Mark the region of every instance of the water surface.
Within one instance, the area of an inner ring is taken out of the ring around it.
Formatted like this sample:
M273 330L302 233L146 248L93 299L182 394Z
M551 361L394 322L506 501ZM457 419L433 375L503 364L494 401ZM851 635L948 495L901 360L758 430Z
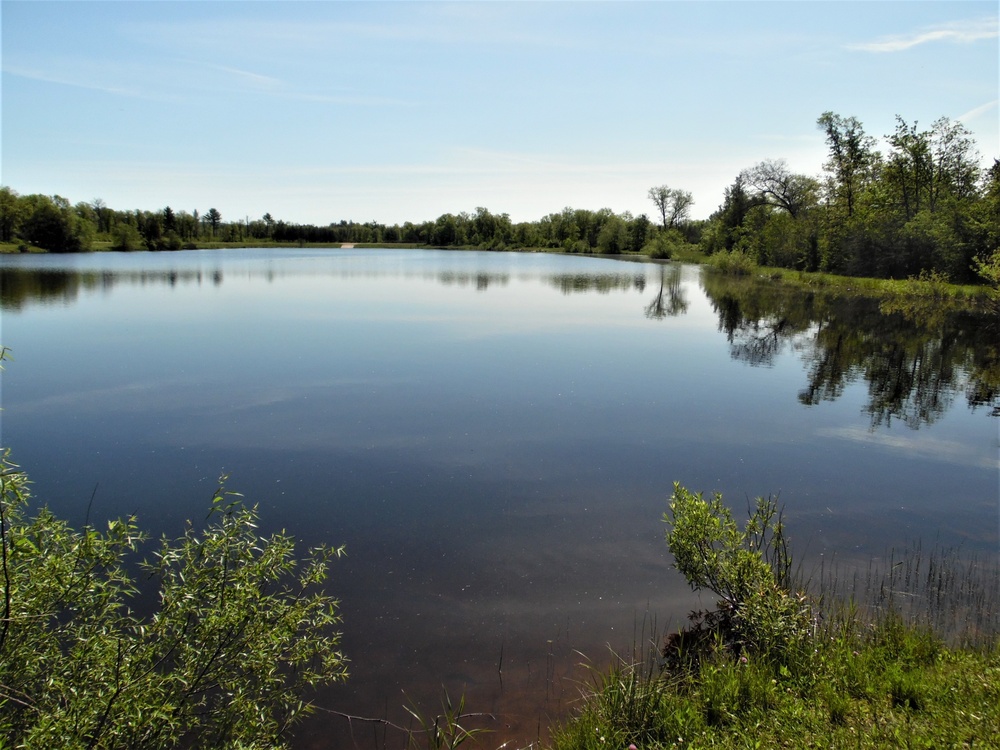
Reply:
M202 519L220 474L261 508L265 530L285 528L306 543L347 544L348 557L336 563L330 589L341 599L352 680L319 699L330 710L403 722L408 700L433 710L443 688L496 717L490 742L528 742L577 695L579 651L601 663L612 648L630 648L648 624L677 623L697 601L669 565L661 519L674 480L701 492L721 491L738 510L754 495L781 494L796 550L812 565L823 559L862 560L917 539L954 545L987 557L998 554L998 339L988 317L880 307L876 302L793 292L713 276L697 267L545 255L441 251L268 249L66 256L2 256L2 343L14 352L3 378L2 438L34 480L35 494L79 524L93 495L92 517L134 513L155 533L180 534L184 519ZM300 747L381 744L378 726L320 713L299 731Z

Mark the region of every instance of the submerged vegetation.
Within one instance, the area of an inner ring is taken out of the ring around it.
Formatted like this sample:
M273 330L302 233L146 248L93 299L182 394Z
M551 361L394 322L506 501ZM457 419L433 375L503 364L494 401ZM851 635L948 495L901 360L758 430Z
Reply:
M741 530L718 495L708 500L675 484L666 520L668 544L678 567L693 588L708 590L720 598L715 609L691 614L691 623L659 644L640 644L631 658L617 658L608 671L597 670L575 718L554 731L552 744L557 750L619 748L892 747L994 747L1000 707L1000 573L942 555L922 559L918 550L901 560L890 559L888 571L869 570L867 580L840 581L828 570L815 587L794 577L781 516L772 500L759 500Z

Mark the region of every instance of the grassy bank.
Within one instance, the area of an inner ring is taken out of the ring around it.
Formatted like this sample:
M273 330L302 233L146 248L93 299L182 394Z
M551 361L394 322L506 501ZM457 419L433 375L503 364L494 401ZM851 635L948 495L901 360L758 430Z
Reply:
M887 299L898 298L915 298L930 299L962 306L981 306L996 298L996 290L986 285L966 285L952 284L943 276L931 273L908 279L889 279L842 276L828 273L800 271L789 269L759 266L744 254L736 252L728 253L722 252L705 258L704 263L720 272L775 281L809 290L847 293Z
M776 659L734 658L719 654L684 673L661 672L654 660L621 661L596 677L577 717L553 732L553 749L654 748L786 748L999 747L996 731L1000 724L1000 647L981 649L949 649L931 632L888 616L872 623L847 617L823 626L808 644L813 650L807 661L790 666Z
M719 253L709 256L702 252L697 244L677 244L672 246L669 260L688 263L705 264L727 273L765 279L810 290L851 293L884 298L919 298L939 300L965 306L978 306L995 297L997 293L989 286L952 284L942 277L933 274L914 279L885 279L841 276L827 273L798 271L789 269L759 266L739 253ZM268 248L341 248L343 243L316 243L257 241L237 242L201 241L186 243L185 249ZM386 248L403 249L429 249L427 245L416 243L356 243L351 246L358 249ZM0 254L33 253L48 252L38 247L13 243L0 243ZM510 252L540 252L567 254L563 248L509 247ZM587 253L588 257L601 257L626 260L644 260L649 256L637 254L607 255ZM92 252L112 251L111 242L93 242ZM464 250L477 250L474 246L456 246L445 249Z
M888 560L883 571L870 567L865 577L824 574L814 587L793 585L779 513L766 503L760 504L743 530L737 529L725 507L677 487L672 501L668 542L676 564L694 588L704 588L721 596L717 610L692 614L691 624L662 641L653 637L607 669L595 669L575 717L551 732L553 750L624 748L894 748L1000 747L1000 576L995 566L964 563L944 551L922 556L919 549Z

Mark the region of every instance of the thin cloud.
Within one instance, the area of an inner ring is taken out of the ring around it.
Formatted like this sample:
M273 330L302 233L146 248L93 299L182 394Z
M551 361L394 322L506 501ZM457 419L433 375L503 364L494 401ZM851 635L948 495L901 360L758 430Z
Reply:
M895 52L904 51L922 44L940 41L967 44L986 39L996 38L998 34L998 17L989 17L975 20L956 22L935 27L927 28L908 34L887 36L875 41L847 45L849 49L878 53Z
M995 99L991 101L970 110L955 118L960 122L964 123L975 119L991 110L996 109L1000 103L1000 99Z
M50 73L41 70L4 66L3 72L13 76L55 84L97 91L109 94L131 97L137 97L142 96L142 92L137 89L116 86L112 86Z
M209 67L218 71L232 75L250 84L255 87L269 90L281 87L283 82L276 78L228 66L218 65L210 65Z
M970 454L968 448L959 442L924 436L911 436L880 431L870 431L854 427L842 428L825 428L817 431L820 436L842 439L869 445L874 445L906 454L910 456L979 468L992 469L1000 468L1000 462L994 456Z

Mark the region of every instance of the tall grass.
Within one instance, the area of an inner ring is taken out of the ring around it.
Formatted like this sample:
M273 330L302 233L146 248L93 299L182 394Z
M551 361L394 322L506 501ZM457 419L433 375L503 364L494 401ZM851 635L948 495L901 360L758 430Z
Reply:
M700 650L698 658L671 658L679 642L675 634L663 642L644 636L628 655L616 656L609 669L592 669L576 717L551 732L555 750L686 748L811 747L1000 747L996 732L1000 724L1000 565L937 546L927 551L919 544L856 569L836 564L821 567L812 581L787 581L788 591L809 591L812 625L804 646L791 655L768 649L734 649L721 633L705 638L706 613L692 613L692 629L700 636L680 642Z
M750 276L758 272L759 267L754 259L748 254L737 250L716 252L709 257L706 263L710 267L722 273L738 276Z
M1000 565L976 556L963 557L960 550L936 545L928 550L919 543L902 550L890 550L883 558L870 561L865 570L843 571L837 564L821 567L817 580L811 588L824 610L843 608L847 602L856 609L858 617L877 622L887 616L898 618L908 626L929 630L950 647L979 649L992 647L1000 633Z

